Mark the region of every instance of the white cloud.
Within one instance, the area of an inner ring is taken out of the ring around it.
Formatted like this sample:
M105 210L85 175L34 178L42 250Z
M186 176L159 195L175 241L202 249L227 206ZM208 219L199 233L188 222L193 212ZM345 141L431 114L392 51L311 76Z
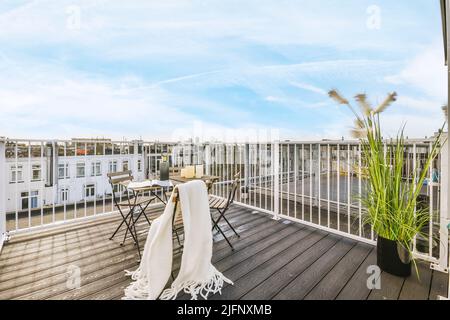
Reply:
M248 102L259 99L272 102L275 110L273 122L277 123L276 112L287 112L297 115L306 109L318 112L309 125L318 133L288 124L280 131L283 136L304 139L308 137L337 137L348 132L341 118L321 124L321 107L329 106L324 97L331 86L338 86L350 94L363 90L379 91L380 78L391 73L385 80L404 89L392 117L402 118L398 113L410 114L408 106L424 116L427 109L446 101L446 77L443 73L442 46L438 43L411 61L402 72L398 72L398 62L430 40L429 33L436 37L440 24L416 19L421 17L408 2L391 11L392 1L379 1L383 12L381 29L375 32L366 28L366 2L360 0L346 3L328 0L281 1L206 1L202 0L132 1L84 0L47 1L27 1L15 8L0 7L0 71L0 104L2 133L19 136L62 137L104 135L116 137L128 136L171 137L176 128L189 129L198 119L208 124L208 131L220 134L229 130L240 132L263 126L258 122L259 108L248 112L246 102L234 104L202 95L205 91L239 86L253 94ZM80 29L68 29L68 6L79 6L81 10ZM431 122L437 122L440 110L425 115L430 119L425 128L431 129ZM414 120L414 128L422 135L422 127ZM405 40L405 29L415 37ZM399 124L391 121L393 129ZM314 97L310 101L302 96Z
M444 59L442 45L435 42L431 46L427 48L413 59L409 61L404 69L398 74L386 77L386 82L398 85L410 85L426 94L430 97L442 100L443 104L447 99L447 93L448 83L446 69L444 65Z
M313 85L305 83L293 82L291 82L291 85L298 88L316 93L322 95L327 95L327 92L324 90Z

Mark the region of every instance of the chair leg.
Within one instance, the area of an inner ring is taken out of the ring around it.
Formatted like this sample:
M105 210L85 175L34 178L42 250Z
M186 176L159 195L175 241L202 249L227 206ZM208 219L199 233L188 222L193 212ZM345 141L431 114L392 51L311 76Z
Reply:
M216 223L213 215L211 212L211 219L213 223L212 231L214 231L215 228L216 234L219 234L219 231L216 225Z
M125 242L126 238L128 234L129 231L132 236L134 241L136 244L136 239L134 237L133 233L131 229L131 225L133 216L131 213L129 221L127 224L126 232L125 233L122 243L119 245L123 246Z
M233 251L234 251L234 247L233 246L228 239L220 227L216 225L219 231L226 241Z
M140 209L149 225L151 225L151 222L148 217L146 213L145 212L145 211L151 203L154 200L152 200L150 201L146 204L144 208L143 209L142 205L139 205Z
M177 230L175 228L174 231L179 245L181 248L181 241Z
M130 215L131 212L130 212L126 215L123 214L120 208L118 209L122 217L122 221L121 222L114 232L113 235L109 238L111 241L120 229L124 223L127 224L126 220L127 220L129 215ZM128 229L128 224L127 227Z
M224 211L223 213L218 210L221 214L221 215L225 221L228 225L239 238L240 236L231 224L227 219L224 214L226 213Z
M135 222L137 221L137 218L134 222L133 220L133 228L136 239L135 238L136 242L135 242L136 244L139 257L139 261L141 258L140 248L139 244L138 235L136 230L136 226Z

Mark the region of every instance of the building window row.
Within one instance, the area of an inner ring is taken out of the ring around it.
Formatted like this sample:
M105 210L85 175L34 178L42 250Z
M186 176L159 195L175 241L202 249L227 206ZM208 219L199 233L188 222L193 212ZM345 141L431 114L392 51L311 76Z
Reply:
M91 177L98 176L102 176L102 165L101 161L91 162L90 175ZM58 178L61 179L70 178L69 166L67 163L58 165ZM78 162L76 165L76 178L83 178L87 176L86 167L86 162ZM108 162L108 172L113 173L118 171L118 164L117 160L113 160ZM125 159L122 163L122 171L129 170L129 161ZM138 160L138 168L142 166L139 164L142 160ZM137 169L141 172L142 170Z
M10 166L10 174L9 179L10 183L24 183L24 170L29 167L26 165L18 164ZM59 163L58 166L57 175L58 179L69 179L71 175L69 163ZM42 181L43 173L41 164L31 164L31 182ZM90 176L102 176L102 161L96 161L91 163L90 172ZM88 175L85 162L76 162L76 178L83 178ZM118 160L111 160L108 164L108 172L111 173L118 172ZM129 161L125 159L122 163L122 171L130 170ZM143 172L142 164L142 160L137 160L137 172Z

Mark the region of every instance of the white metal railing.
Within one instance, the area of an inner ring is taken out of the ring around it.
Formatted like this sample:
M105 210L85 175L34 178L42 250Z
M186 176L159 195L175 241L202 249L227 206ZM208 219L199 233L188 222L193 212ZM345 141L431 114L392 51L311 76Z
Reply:
M374 245L376 236L372 228L363 222L365 212L360 195L366 191L366 182L359 143L354 141L326 141L324 142L288 142L261 144L216 144L209 147L213 156L208 156L211 174L220 175L222 183L216 185L213 190L216 195L226 196L232 177L236 172L240 172L243 186L238 193L238 200L240 204L273 214L276 219L281 217L309 225ZM446 205L440 198L442 181L447 181L447 170L440 156L433 164L421 193L422 205L429 207L430 223L424 231L427 237L414 239L414 251L416 256L431 262L434 268L444 271L448 265L448 231L445 227L448 219ZM405 152L405 179L424 162L430 148L430 141L422 140L409 140ZM230 160L230 153L235 156Z
M365 192L366 184L359 143L355 141L322 141L250 143L177 143L134 141L84 140L35 140L7 139L0 144L0 164L3 174L0 179L4 194L0 214L0 227L3 231L18 232L83 218L89 218L115 211L111 198L112 191L105 174L110 171L119 171L125 168L131 169L136 181L159 175L159 164L163 156L167 156L174 171L191 164L203 164L207 174L220 176L220 182L214 185L212 192L218 196L227 197L235 173L239 173L241 184L236 199L239 204L272 214L276 219L281 217L309 225L374 245L376 236L371 228L364 223L364 209L359 196ZM439 157L430 169L427 185L422 188L422 197L429 209L431 222L426 230L427 238L415 239L414 250L416 255L433 263L437 269L446 270L448 263L448 240L446 199L439 196L447 186L448 176L446 161L446 151ZM405 178L422 163L430 149L430 142L422 140L408 140L405 152Z
M5 142L0 139L0 254L2 249L3 244L6 239L6 209L5 205L6 193L6 186L4 182L6 180L5 175L6 171L5 158Z

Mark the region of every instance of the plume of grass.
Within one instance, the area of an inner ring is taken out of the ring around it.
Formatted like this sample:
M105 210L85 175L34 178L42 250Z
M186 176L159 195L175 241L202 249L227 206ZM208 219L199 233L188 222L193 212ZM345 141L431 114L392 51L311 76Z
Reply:
M442 105L442 109L444 113L446 120L448 117L448 105L444 105L443 107Z
M333 89L334 90L330 90L329 93L330 98L331 98L337 102L338 104L347 105L349 104L349 101L342 96L337 90Z
M397 96L397 92L393 92L389 94L388 95L382 103L375 109L374 113L377 114L384 112L392 103L396 101Z
M357 94L355 97L355 99L358 103L362 112L366 117L370 116L371 112L373 111L371 106L367 100L367 98L366 94Z

